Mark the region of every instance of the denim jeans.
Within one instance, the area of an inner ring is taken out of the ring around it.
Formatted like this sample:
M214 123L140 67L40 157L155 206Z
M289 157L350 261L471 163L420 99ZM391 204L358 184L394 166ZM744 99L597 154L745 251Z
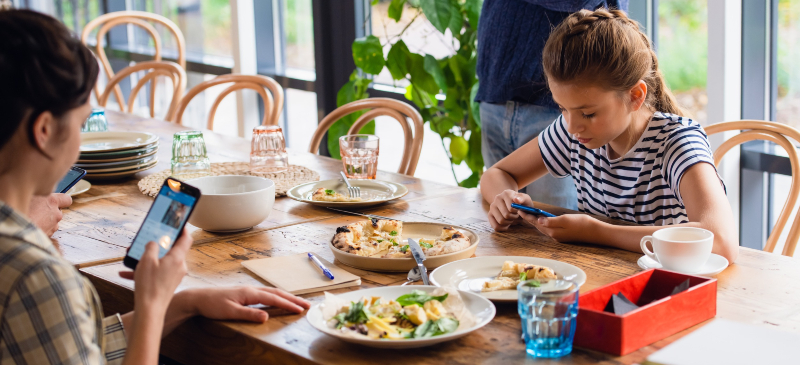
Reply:
M490 167L537 136L559 116L560 110L528 104L509 101L504 104L480 103L480 113L482 128L482 153L486 167ZM572 178L555 178L549 173L521 190L528 194L535 201L577 210L577 198L576 189Z

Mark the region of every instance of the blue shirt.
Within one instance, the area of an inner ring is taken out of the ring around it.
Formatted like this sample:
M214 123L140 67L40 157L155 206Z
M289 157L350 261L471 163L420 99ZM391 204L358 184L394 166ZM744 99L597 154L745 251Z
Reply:
M583 9L593 10L599 7L610 7L628 11L628 0L485 0L478 27L477 64L477 73L480 83L476 101L495 103L504 103L509 100L556 108L547 86L542 66L542 52L551 30L573 12Z

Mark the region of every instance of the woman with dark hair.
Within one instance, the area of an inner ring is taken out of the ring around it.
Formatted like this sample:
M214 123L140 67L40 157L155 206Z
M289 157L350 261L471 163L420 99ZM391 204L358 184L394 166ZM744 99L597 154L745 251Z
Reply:
M273 288L237 288L186 290L173 294L186 271L185 256L193 240L184 232L167 255L158 260L158 245L150 242L134 273L122 272L121 276L135 280L134 312L103 318L98 296L90 282L61 257L46 234L26 217L33 197L50 195L59 180L78 158L81 126L90 114L89 96L98 75L98 65L92 53L68 32L67 28L50 16L26 10L0 11L0 170L0 327L0 364L100 364L105 363L156 364L161 337L192 316L201 315L211 318L265 322L267 313L247 306L260 303L285 308L299 313L310 304L304 300Z

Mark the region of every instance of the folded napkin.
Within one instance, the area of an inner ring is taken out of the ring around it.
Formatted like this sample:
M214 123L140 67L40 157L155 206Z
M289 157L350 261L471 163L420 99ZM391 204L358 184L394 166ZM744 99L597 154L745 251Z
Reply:
M249 270L276 287L296 295L360 285L361 281L360 277L334 265L317 255L318 259L328 268L334 277L334 281L329 279L317 269L305 253L290 256L272 257L262 259L243 261L242 265Z

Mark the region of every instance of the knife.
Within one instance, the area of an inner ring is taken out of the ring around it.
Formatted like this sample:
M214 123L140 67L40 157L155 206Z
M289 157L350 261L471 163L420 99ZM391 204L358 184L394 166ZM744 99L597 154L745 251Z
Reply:
M329 207L327 207L327 209L335 211L342 213L358 216L370 218L382 219L387 220L394 220L399 221L398 219L394 218L385 217L377 215L366 214L362 213L352 212L338 209Z
M407 241L413 257L417 263L424 285L430 285L427 274L427 270L423 262L426 258L423 251L418 242L408 237Z

